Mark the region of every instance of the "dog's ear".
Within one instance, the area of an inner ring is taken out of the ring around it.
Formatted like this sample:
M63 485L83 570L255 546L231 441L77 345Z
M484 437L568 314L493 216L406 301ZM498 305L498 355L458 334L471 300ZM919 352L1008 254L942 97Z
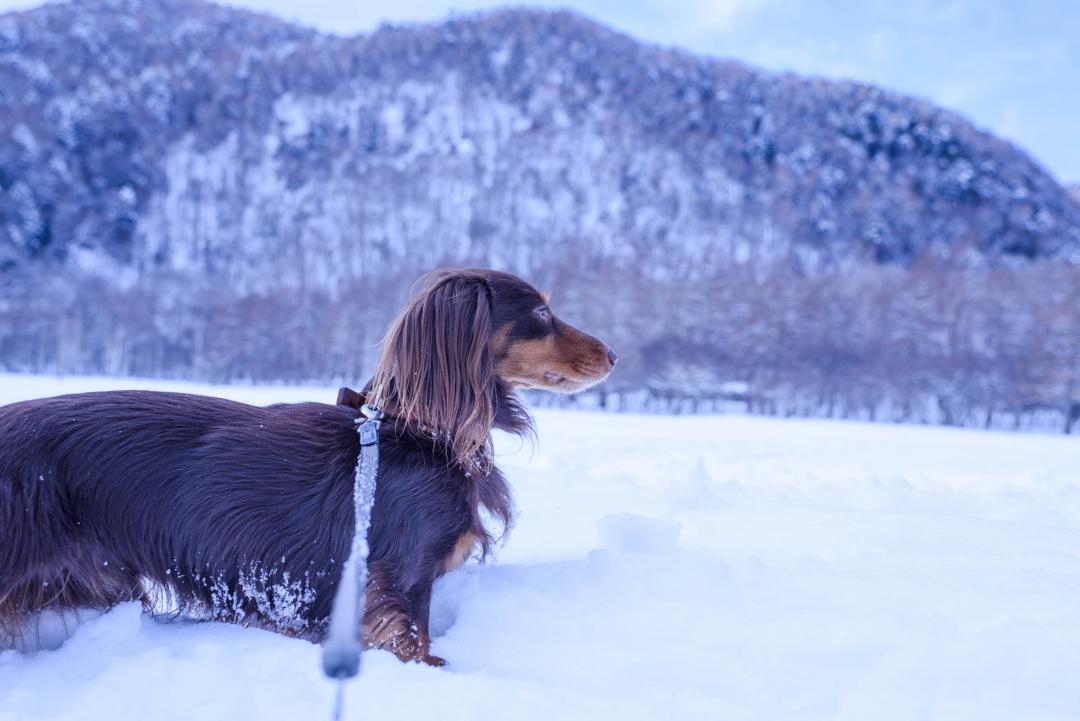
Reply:
M390 327L384 340L382 353L373 383L373 394L381 407L415 429L432 432L448 441L455 458L467 465L484 464L497 402L495 365L492 348L492 302L490 285L481 273L466 271L438 271L421 280L422 287Z

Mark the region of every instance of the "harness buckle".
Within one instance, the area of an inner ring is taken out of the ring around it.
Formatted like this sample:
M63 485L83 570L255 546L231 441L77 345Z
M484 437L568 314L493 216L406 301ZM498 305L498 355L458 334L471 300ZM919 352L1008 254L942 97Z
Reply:
M378 433L381 421L384 416L383 412L377 408L369 404L364 404L360 409L363 419L359 421L359 427L360 443L361 447L368 446L377 445L378 441Z
M372 420L376 421L381 420L384 416L383 412L373 405L366 403L361 406L360 410L367 420Z

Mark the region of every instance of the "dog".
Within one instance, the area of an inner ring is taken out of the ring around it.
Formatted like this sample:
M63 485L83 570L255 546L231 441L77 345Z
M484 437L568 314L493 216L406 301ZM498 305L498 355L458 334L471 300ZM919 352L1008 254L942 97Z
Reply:
M491 429L530 434L532 419L514 394L516 388L571 393L591 387L611 374L618 357L606 344L556 318L546 296L515 275L486 269L436 271L423 277L408 303L386 332L377 369L361 396L345 390L340 404L298 403L258 407L216 398L174 393L127 391L75 394L12 404L0 409L0 642L15 645L27 619L42 611L105 610L123 601L140 600L150 612L166 597L177 614L263 627L318 642L324 637L332 600L354 529L353 486L359 450L357 403L374 397L386 415L379 436L381 462L369 535L368 582L361 634L365 647L387 649L403 660L443 665L430 651L429 613L433 582L478 552L483 557L508 532L514 515L508 482L493 464Z

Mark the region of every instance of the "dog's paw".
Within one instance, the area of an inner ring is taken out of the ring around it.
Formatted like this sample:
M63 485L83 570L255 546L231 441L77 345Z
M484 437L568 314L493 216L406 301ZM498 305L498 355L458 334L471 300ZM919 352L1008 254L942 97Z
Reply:
M426 654L420 659L420 662L433 667L445 667L447 664L446 660L440 657L430 654Z

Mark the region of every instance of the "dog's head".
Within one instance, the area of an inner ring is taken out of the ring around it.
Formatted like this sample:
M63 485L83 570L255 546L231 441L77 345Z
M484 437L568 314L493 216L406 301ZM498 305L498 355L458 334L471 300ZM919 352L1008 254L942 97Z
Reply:
M510 402L503 392L506 388L532 388L564 393L581 391L607 378L618 358L604 343L556 318L545 295L515 275L488 270L439 270L424 276L404 310L391 325L384 340L382 354L372 385L382 406L408 424L445 434L459 459L472 458L486 449L489 433L502 404Z
M561 393L574 393L596 385L611 373L617 360L616 353L602 342L559 319L552 310L548 296L517 277L506 273L488 272L492 296L492 349L495 360L495 374L513 388L541 389Z

